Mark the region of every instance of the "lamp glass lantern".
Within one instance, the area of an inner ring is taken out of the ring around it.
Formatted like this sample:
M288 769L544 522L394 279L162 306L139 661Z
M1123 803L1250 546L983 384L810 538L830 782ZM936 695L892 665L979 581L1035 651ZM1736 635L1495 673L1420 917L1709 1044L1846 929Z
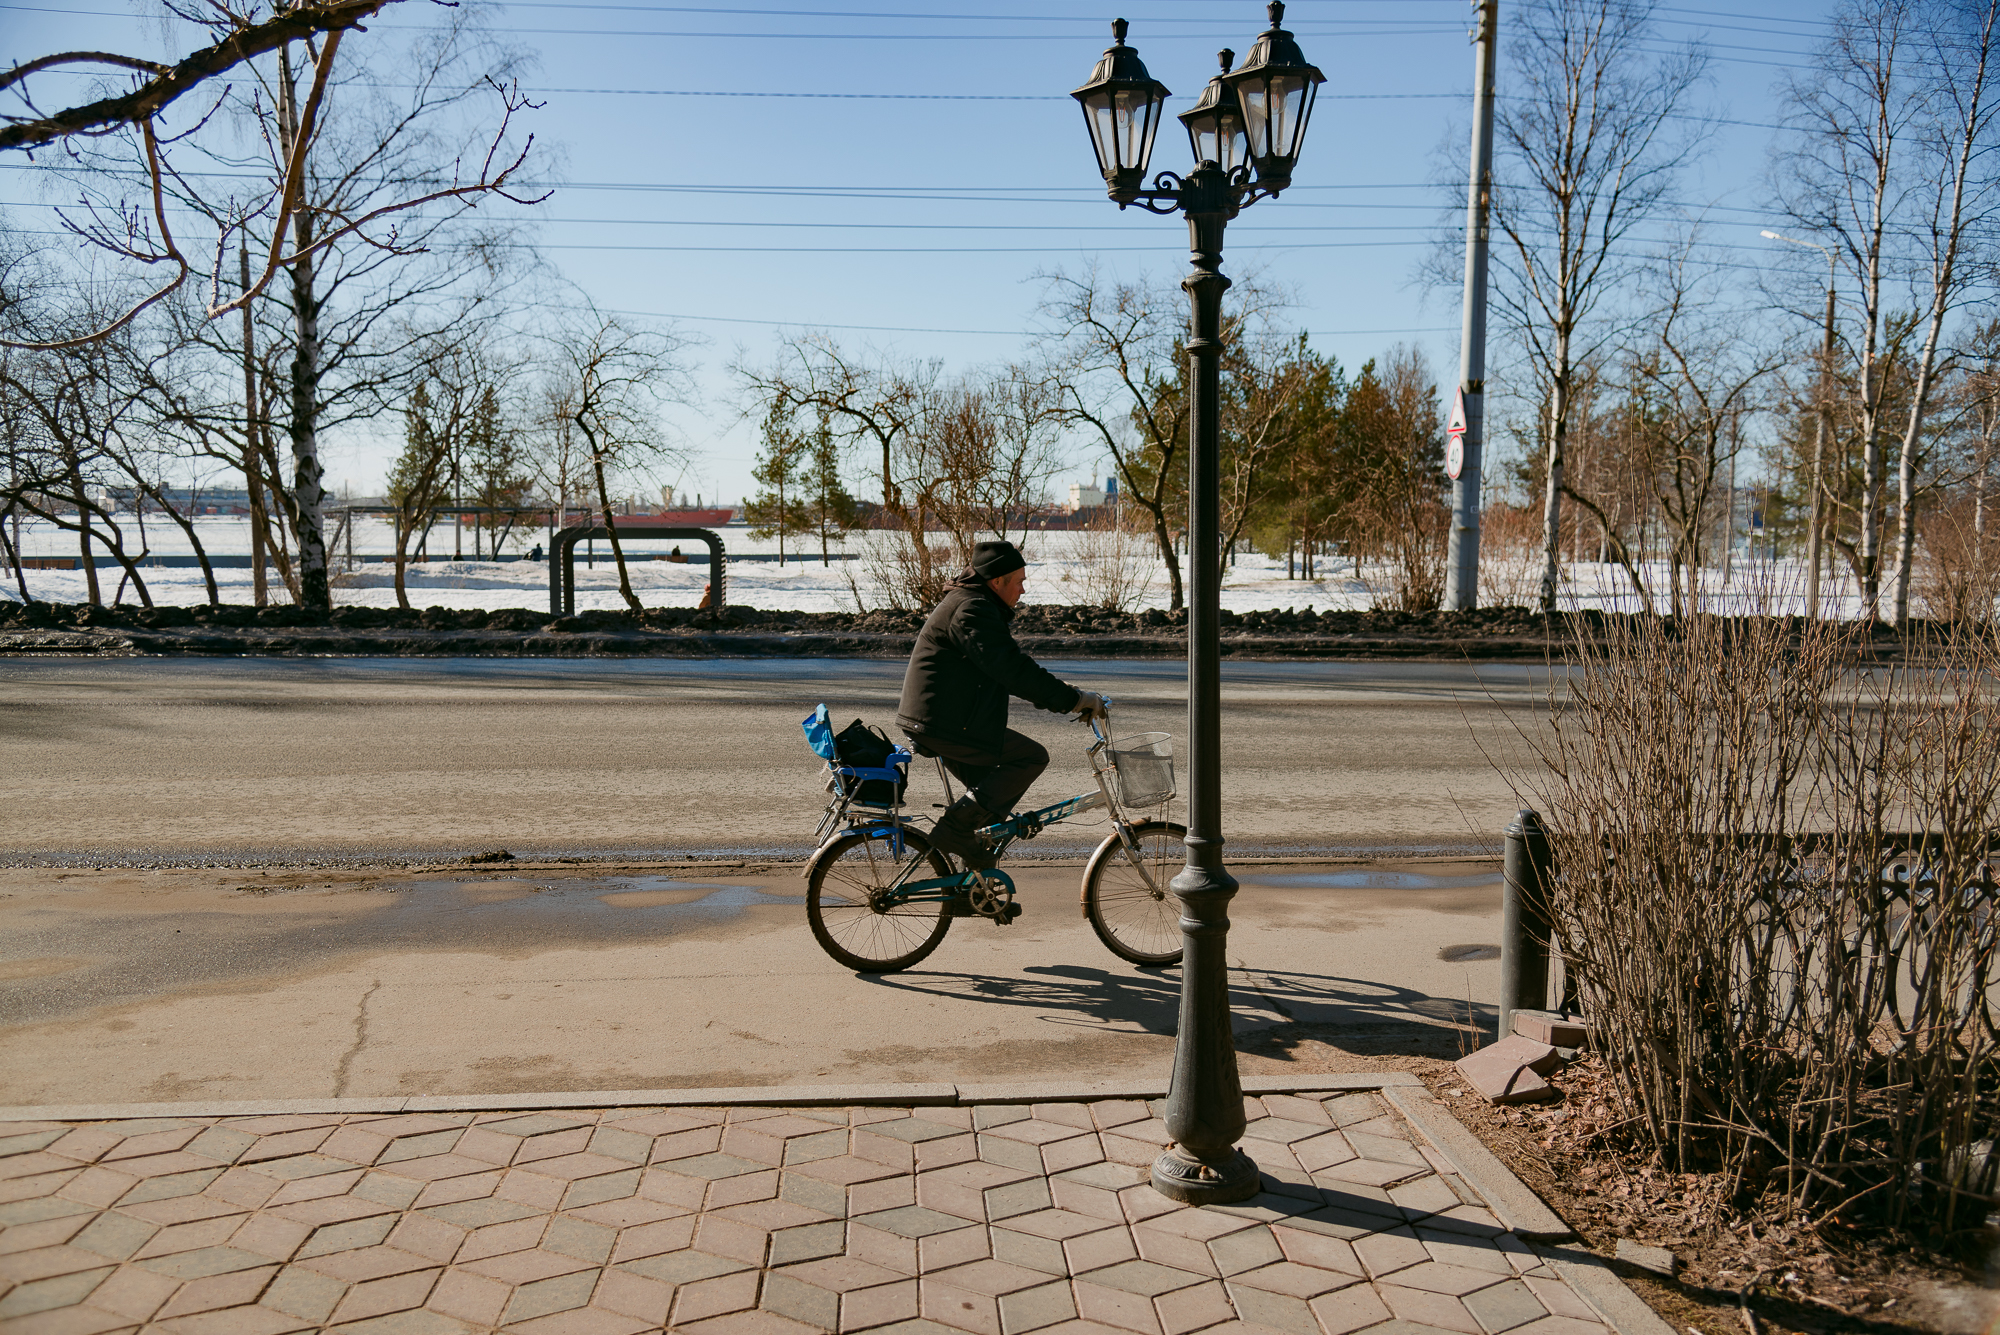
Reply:
M1081 104L1101 172L1112 197L1127 203L1141 188L1169 90L1149 75L1135 48L1125 45L1126 21L1121 18L1113 22L1114 44L1103 53L1090 81L1070 94Z
M1193 108L1178 115L1187 131L1196 165L1213 162L1228 173L1248 161L1248 140L1242 107L1233 89L1219 76L1211 79ZM1234 51L1225 49L1218 53L1223 74L1227 74L1233 61Z
M1221 77L1223 82L1233 88L1240 101L1250 157L1260 183L1277 192L1289 184L1323 74L1306 60L1293 35L1281 27L1285 8L1282 0L1273 0L1268 9L1272 27L1258 36L1243 67Z

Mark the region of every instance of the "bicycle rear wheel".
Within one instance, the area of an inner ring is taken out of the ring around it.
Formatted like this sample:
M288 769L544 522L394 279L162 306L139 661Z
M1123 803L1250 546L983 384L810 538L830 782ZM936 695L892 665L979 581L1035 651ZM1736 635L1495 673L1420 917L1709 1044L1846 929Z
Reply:
M1182 959L1179 901L1168 892L1168 884L1185 864L1185 825L1149 819L1130 828L1137 856L1152 878L1151 886L1129 857L1116 830L1097 848L1086 867L1083 882L1083 906L1095 933L1114 954L1141 966L1177 965Z
M908 968L928 956L941 941L952 923L939 899L891 905L884 902L884 893L914 861L922 863L906 879L921 879L952 874L950 867L921 831L905 826L900 832L900 854L888 828L845 832L816 853L809 875L806 915L815 939L834 960L861 973L882 973Z

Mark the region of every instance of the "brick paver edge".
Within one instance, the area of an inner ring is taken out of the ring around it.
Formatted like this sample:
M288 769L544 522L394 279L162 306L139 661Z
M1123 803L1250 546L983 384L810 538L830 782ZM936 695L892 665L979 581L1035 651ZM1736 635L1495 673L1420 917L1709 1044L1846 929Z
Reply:
M1571 1239L1575 1232L1471 1132L1419 1086L1384 1087L1383 1096L1431 1141L1465 1179L1471 1182L1511 1231L1527 1241L1554 1242Z
M317 1099L281 1099L155 1103L0 1106L0 1121L105 1121L165 1117L226 1117L298 1114L508 1111L512 1110L698 1106L922 1106L1056 1102L1162 1098L1168 1091L1164 1079L1089 1083L1049 1082L979 1085L923 1083L663 1089L448 1096L394 1096ZM1407 1071L1351 1074L1248 1077L1241 1081L1245 1094L1371 1090L1421 1084Z
M1673 1327L1632 1290L1609 1266L1605 1259L1578 1245L1551 1245L1530 1241L1528 1245L1551 1265L1568 1285L1593 1308L1618 1335L1677 1335Z

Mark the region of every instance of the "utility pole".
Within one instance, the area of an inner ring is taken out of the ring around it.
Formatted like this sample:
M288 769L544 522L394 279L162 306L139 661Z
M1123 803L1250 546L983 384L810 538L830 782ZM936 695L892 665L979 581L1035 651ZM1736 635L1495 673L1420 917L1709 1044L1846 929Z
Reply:
M1475 45L1475 92L1466 229L1466 261L1458 393L1463 405L1463 431L1455 434L1457 469L1451 469L1453 517L1449 537L1445 607L1451 611L1477 608L1483 437L1484 369L1490 228L1498 0L1473 0L1477 16L1472 35Z

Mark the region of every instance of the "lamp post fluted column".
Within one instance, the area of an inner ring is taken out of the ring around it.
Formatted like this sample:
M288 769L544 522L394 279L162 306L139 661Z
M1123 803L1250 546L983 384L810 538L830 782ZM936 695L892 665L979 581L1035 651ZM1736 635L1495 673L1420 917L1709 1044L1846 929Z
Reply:
M1089 82L1075 91L1110 198L1122 209L1135 205L1157 214L1184 213L1189 227L1192 271L1181 284L1190 296L1188 549L1189 721L1185 866L1168 887L1179 902L1183 938L1182 981L1174 1064L1164 1119L1173 1143L1152 1167L1151 1182L1165 1196L1196 1205L1246 1200L1261 1189L1258 1168L1235 1144L1247 1126L1234 1047L1227 970L1228 906L1239 886L1223 865L1219 668L1220 518L1220 415L1221 299L1231 283L1220 271L1225 226L1242 208L1287 188L1323 74L1308 62L1283 24L1284 3L1270 0L1270 28L1257 37L1243 66L1232 71L1233 51L1218 51L1220 67L1192 108L1179 114L1197 166L1186 178L1164 171L1146 186L1147 164L1168 90L1152 77L1125 39L1129 25L1121 18Z
M1259 1190L1259 1169L1236 1145L1246 1125L1235 1053L1226 956L1229 905L1239 886L1223 865L1220 780L1219 589L1221 574L1219 483L1221 300L1231 281L1219 271L1229 203L1225 173L1209 165L1190 176L1186 192L1193 270L1181 283L1191 298L1191 335L1188 342L1191 423L1188 502L1189 600L1189 704L1188 825L1185 868L1170 884L1181 905L1183 974L1175 1056L1164 1121L1175 1144L1152 1166L1151 1183L1168 1197L1192 1203L1223 1203L1245 1199Z

